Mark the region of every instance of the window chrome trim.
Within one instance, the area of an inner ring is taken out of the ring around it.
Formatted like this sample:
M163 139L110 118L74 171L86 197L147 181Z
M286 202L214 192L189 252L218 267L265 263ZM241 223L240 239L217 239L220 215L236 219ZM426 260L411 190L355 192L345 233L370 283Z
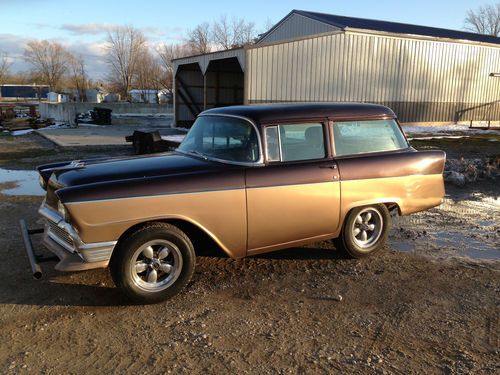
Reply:
M204 159L217 162L234 165L247 166L264 166L264 161L261 135L259 129L255 123L250 119L246 117L242 116L227 114L213 114L207 113L205 114L199 114L198 118L206 116L210 116L227 117L240 119L246 121L252 125L254 129L257 134L258 145L259 151L259 157L257 161L251 162L240 162L221 159L206 155L197 155L183 150L175 149L175 151L183 154Z
M277 124L277 132L278 136L279 154L279 160L282 164L283 160L282 141L281 138L281 124Z

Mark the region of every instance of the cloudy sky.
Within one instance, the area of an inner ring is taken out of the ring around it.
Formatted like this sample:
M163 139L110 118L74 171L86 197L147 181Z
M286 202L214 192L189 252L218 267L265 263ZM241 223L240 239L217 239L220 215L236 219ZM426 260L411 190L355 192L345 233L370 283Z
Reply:
M454 29L462 29L464 16L468 9L476 8L485 2L480 0L423 0L417 1L385 0L302 0L274 1L270 0L228 1L219 0L201 1L167 1L137 0L133 1L91 0L74 1L64 0L0 0L0 51L6 51L13 60L12 70L26 70L30 68L22 59L23 46L29 39L47 39L57 41L85 57L89 72L93 78L98 79L104 76L106 68L103 58L103 46L107 28L114 25L129 24L141 29L153 45L162 42L181 42L189 29L204 21L210 21L224 14L230 17L242 17L255 23L259 31L263 31L268 21L277 22L293 8L350 16L379 19Z

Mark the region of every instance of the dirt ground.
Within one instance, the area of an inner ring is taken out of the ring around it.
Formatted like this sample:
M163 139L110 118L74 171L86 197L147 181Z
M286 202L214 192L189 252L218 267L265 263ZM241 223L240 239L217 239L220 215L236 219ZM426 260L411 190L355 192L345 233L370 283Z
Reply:
M220 256L198 256L195 275L184 293L165 303L147 306L129 306L115 288L106 269L64 275L53 270L50 263L41 264L46 274L39 282L32 279L17 227L19 218L25 218L31 228L38 225L37 209L42 197L0 195L0 251L3 260L0 265L0 373L90 374L94 373L267 374L354 373L399 374L403 373L496 374L500 372L500 249L499 184L495 179L460 188L448 187L446 204L409 218L396 219L388 244L382 253L362 261L342 258L329 241L237 261ZM0 168L27 169L46 161L131 152L128 148L63 150L56 149L34 134L15 140L0 136ZM459 149L453 144L443 147L442 141L438 146L459 156ZM421 148L437 147L430 141L415 146ZM498 152L494 146L479 155Z

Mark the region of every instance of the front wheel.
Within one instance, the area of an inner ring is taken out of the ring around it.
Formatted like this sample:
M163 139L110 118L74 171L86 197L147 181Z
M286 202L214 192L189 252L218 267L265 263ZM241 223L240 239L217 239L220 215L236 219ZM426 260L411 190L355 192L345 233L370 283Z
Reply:
M194 271L195 263L195 254L193 246L186 234L176 227L165 223L152 223L141 228L126 238L118 247L112 257L110 264L111 275L116 286L122 290L133 302L146 304L159 302L170 298L177 294L187 285Z
M372 254L380 250L384 245L386 241L390 227L391 222L390 213L385 205L373 205L369 206L355 208L350 211L344 222L340 237L334 240L336 248L343 251L348 255L355 258L362 258Z

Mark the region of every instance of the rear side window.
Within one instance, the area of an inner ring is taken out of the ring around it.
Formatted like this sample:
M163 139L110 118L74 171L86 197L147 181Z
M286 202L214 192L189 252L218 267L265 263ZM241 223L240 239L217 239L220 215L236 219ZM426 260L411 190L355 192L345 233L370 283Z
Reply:
M335 151L337 156L367 153L405 149L408 145L404 137L395 120L389 120L358 121L344 122L337 122L333 124Z
M304 124L293 124L270 126L266 128L266 145L267 159L270 161L295 161L321 159L326 156L323 126L321 123L308 123Z

